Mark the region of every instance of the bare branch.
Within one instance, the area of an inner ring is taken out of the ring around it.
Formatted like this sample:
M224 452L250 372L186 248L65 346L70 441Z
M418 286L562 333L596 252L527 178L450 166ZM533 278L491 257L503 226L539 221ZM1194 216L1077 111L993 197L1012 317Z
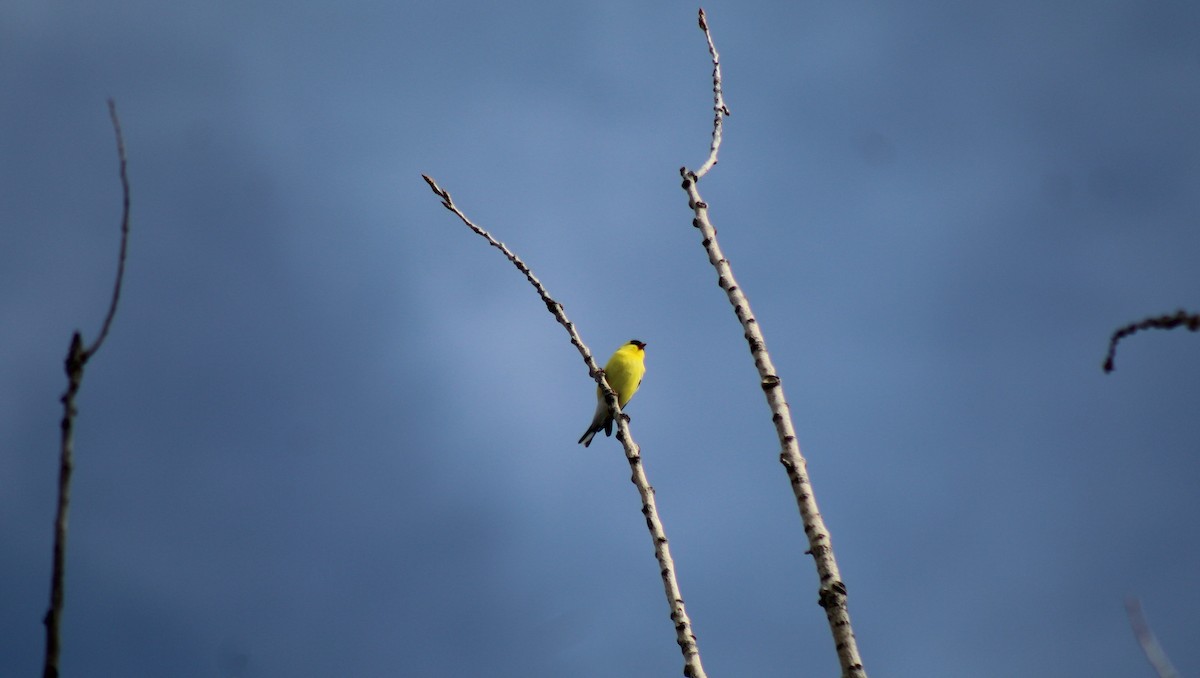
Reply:
M703 165L694 173L698 179L704 176L718 161L718 153L722 138L722 126L723 118L732 114L724 102L719 57L708 26L704 10L700 7L698 15L699 26L705 34L713 66L714 120L712 138L709 157Z
M73 469L73 425L77 411L75 400L80 387L86 363L102 344L107 335L116 311L122 285L129 229L130 193L126 167L127 162L123 137L114 101L109 99L108 106L117 142L120 178L123 190L123 214L121 222L121 238L116 281L110 305L100 333L91 347L85 349L81 333L77 331L73 334L65 362L68 386L62 398L64 413L61 422L60 465L54 539L50 606L43 620L46 630L46 643L43 673L43 678L58 678L61 647L61 619L64 605L65 561L71 477Z
M1125 602L1126 609L1135 637L1148 660L1160 678L1179 678L1179 674L1167 656L1145 618L1140 600L1130 596Z
M716 230L708 217L708 206L699 193L697 185L699 179L715 161L716 146L719 142L722 116L728 113L720 96L721 84L716 51L713 47L705 16L701 10L700 25L708 39L714 66L714 90L717 94L717 114L714 122L713 149L708 163L695 173L681 167L682 187L688 195L688 203L694 214L692 225L701 231L703 245L710 261L718 273L718 284L725 292L742 327L760 378L760 384L772 413L772 419L781 446L780 461L786 469L802 519L809 546L807 553L813 556L819 577L818 603L825 610L841 666L843 678L865 678L866 674L857 646L848 611L846 587L841 578L833 550L830 534L822 519L806 470L806 461L801 453L780 378L768 353L763 332L718 243Z
M629 417L621 412L616 393L611 387L573 324L567 317L561 304L554 300L525 263L487 231L473 223L454 203L448 191L442 189L430 176L422 175L432 191L442 199L442 205L452 212L469 228L502 253L526 278L535 289L550 312L569 334L572 343L580 353L592 377L604 392L610 409L616 414L617 438L623 445L627 460L633 473L631 479L637 488L642 501L642 509L654 546L667 599L684 661L684 675L690 678L707 678L699 654L697 641L685 608L666 534L658 514L653 489L648 480L641 459L640 448L633 439L629 427Z
M1102 367L1106 373L1111 373L1115 368L1115 356L1117 344L1125 337L1145 329L1173 329L1177 327L1184 326L1191 331L1200 331L1200 313L1190 314L1181 308L1173 314L1166 314L1159 316L1147 318L1141 321L1129 324L1116 330L1111 337L1107 355Z
M107 336L119 302L126 260L130 215L130 191L127 173L127 159L123 136L114 100L109 98L108 103L110 115L116 138L119 161L119 173L123 191L123 210L121 222L121 237L116 278L109 308L100 332L96 340L85 352L85 360L91 357L100 347Z

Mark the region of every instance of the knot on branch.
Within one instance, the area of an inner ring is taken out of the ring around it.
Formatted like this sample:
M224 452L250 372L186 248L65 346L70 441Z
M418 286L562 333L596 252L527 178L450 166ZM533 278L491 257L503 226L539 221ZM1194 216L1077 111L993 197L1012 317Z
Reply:
M820 589L818 604L826 610L836 607L844 606L844 600L846 596L846 589L843 582L835 580Z

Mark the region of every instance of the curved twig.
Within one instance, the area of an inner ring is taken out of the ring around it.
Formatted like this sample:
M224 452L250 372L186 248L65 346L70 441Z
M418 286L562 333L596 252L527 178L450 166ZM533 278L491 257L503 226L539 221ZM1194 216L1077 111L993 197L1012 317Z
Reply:
M1117 345L1123 338L1142 330L1151 329L1173 329L1177 327L1184 326L1191 331L1200 331L1200 313L1190 314L1181 308L1173 314L1167 314L1146 318L1141 321L1129 324L1118 329L1112 334L1103 368L1106 373L1111 373L1115 368L1115 356Z

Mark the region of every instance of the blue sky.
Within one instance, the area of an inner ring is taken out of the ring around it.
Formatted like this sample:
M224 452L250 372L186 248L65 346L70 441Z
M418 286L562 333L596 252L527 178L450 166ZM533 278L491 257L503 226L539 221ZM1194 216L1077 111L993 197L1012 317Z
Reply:
M616 441L576 446L594 408L593 388L576 352L518 272L438 205L419 175L433 175L469 215L524 257L602 357L631 337L648 342L648 376L630 409L709 675L773 677L837 671L811 562L749 354L692 226L677 170L706 158L711 120L710 64L691 3L603 3L17 2L0 7L0 415L0 675L39 672L50 561L62 361L73 329L94 337L106 308L115 262L120 194L105 98L115 97L126 132L134 206L126 289L109 341L89 366L79 400L63 664L67 676L678 676L682 666L635 489ZM1151 676L1126 622L1122 599L1136 596L1182 674L1200 675L1200 503L1196 405L1200 400L1200 336L1182 331L1139 334L1121 346L1114 375L1099 370L1109 333L1122 323L1200 303L1200 4L1181 2L717 3L707 5L732 111L719 164L699 186L782 376L822 512L833 534L863 657L872 676Z

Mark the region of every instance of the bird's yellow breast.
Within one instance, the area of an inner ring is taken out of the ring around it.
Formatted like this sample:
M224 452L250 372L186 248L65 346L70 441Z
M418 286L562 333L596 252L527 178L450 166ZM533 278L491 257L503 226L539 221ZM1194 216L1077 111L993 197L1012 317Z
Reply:
M623 408L636 392L645 373L644 350L640 347L631 343L623 346L614 353L604 368L605 374L609 384L617 393L619 406Z

